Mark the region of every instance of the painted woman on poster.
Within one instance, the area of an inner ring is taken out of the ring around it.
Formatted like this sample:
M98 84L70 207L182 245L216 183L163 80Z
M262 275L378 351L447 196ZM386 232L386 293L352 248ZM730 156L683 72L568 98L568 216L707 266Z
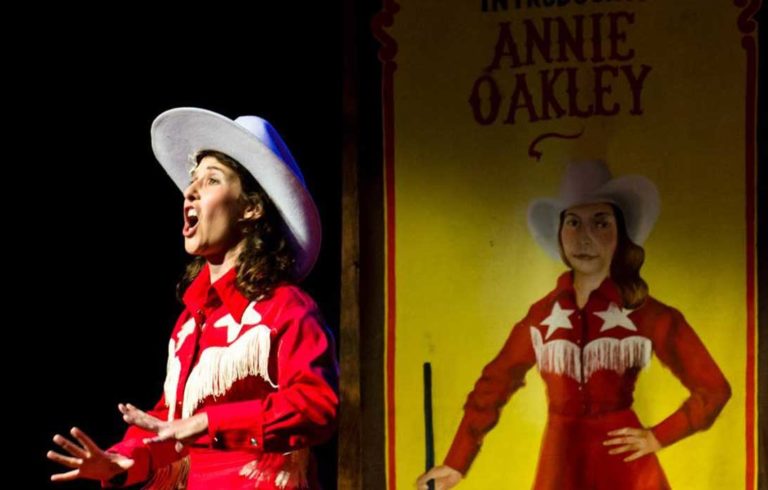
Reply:
M655 452L701 430L709 428L731 396L730 386L707 349L679 311L653 298L639 272L646 256L642 247L661 210L657 187L644 176L613 177L603 161L571 163L566 170L558 197L533 200L528 211L528 226L536 242L554 258L560 258L569 269L558 278L555 289L531 306L527 316L515 325L498 355L484 368L464 406L464 415L443 465L431 469L417 480L418 489L427 489L427 481L434 478L437 490L451 489L465 476L479 451L485 435L497 424L500 412L513 393L523 385L526 372L535 365L547 386L548 414L534 485L534 490L625 489L650 490L670 488ZM632 408L635 383L642 369L648 365L653 353L691 392L682 405L664 420L650 428L642 424Z

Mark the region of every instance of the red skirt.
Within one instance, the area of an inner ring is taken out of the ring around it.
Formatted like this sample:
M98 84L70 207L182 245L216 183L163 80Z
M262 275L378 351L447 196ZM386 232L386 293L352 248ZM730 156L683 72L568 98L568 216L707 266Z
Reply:
M630 462L623 461L631 452L613 455L607 452L617 446L604 446L603 442L610 438L607 432L625 427L643 428L633 410L623 410L594 416L567 416L550 413L543 439L534 488L540 490L665 490L670 488L663 471L655 454L647 455Z
M298 450L291 453L262 453L256 454L252 452L195 448L190 453L190 469L186 490L230 489L235 490L279 490L312 489L318 488L315 470L309 449Z
M150 482L143 488L147 490L278 490L318 489L316 468L308 448L288 453L264 453L192 447L187 457L157 471Z

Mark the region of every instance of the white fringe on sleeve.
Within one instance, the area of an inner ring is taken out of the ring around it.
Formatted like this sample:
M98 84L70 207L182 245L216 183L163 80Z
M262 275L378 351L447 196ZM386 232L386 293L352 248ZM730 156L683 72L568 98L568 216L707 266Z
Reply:
M298 450L281 454L274 454L264 453L261 459L257 459L246 464L240 471L240 475L254 481L256 485L263 482L270 482L279 489L290 488L308 488L308 480L307 476L310 454L309 448L303 448Z

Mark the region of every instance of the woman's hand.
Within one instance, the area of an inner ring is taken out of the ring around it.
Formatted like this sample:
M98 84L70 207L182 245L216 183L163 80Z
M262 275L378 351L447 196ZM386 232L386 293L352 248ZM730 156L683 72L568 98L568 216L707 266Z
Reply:
M463 478L462 474L458 471L448 466L443 465L432 468L424 474L419 477L416 483L417 490L428 490L428 486L427 484L429 480L434 480L435 484L435 490L447 490L457 485Z
M161 420L129 404L119 404L118 408L123 415L123 419L128 423L149 431L156 432L156 436L144 439L143 443L152 443L173 440L177 440L176 450L181 452L184 444L190 443L206 433L208 428L208 418L206 413L200 413L187 418L174 420L169 422Z
M144 440L145 443L158 442L169 440L175 440L181 443L186 444L192 442L202 435L206 433L208 428L208 418L206 413L199 413L188 418L175 420L169 422L165 422L162 428L159 429L156 436Z
M58 434L54 436L53 441L71 455L69 456L50 450L47 454L48 459L73 469L71 471L51 475L51 481L69 481L77 479L109 480L115 476L127 470L134 465L134 460L118 454L103 451L83 432L77 428L72 428L70 433L79 443L79 445Z
M633 452L623 460L626 462L630 462L648 454L654 453L661 449L661 446L651 430L643 428L637 428L625 427L620 429L609 432L607 435L613 437L604 441L602 445L609 446L620 446L609 450L609 454L616 454Z
M168 423L151 415L130 404L118 404L118 409L123 415L123 420L127 423L148 431L157 432L163 428Z

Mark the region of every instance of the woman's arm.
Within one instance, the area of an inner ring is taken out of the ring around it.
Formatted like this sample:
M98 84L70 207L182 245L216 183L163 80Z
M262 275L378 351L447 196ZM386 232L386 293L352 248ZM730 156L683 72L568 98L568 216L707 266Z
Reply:
M652 428L653 434L663 448L697 431L709 428L722 410L731 395L730 385L704 345L679 311L657 303L664 311L657 316L651 333L655 353L661 362L666 365L688 390L690 394L680 407L663 421Z
M444 463L462 474L466 473L480 449L484 436L497 424L501 410L513 393L524 385L525 373L535 364L535 357L530 337L529 323L523 320L514 327L498 355L483 369L481 377L477 381L464 406L464 416L460 424Z

